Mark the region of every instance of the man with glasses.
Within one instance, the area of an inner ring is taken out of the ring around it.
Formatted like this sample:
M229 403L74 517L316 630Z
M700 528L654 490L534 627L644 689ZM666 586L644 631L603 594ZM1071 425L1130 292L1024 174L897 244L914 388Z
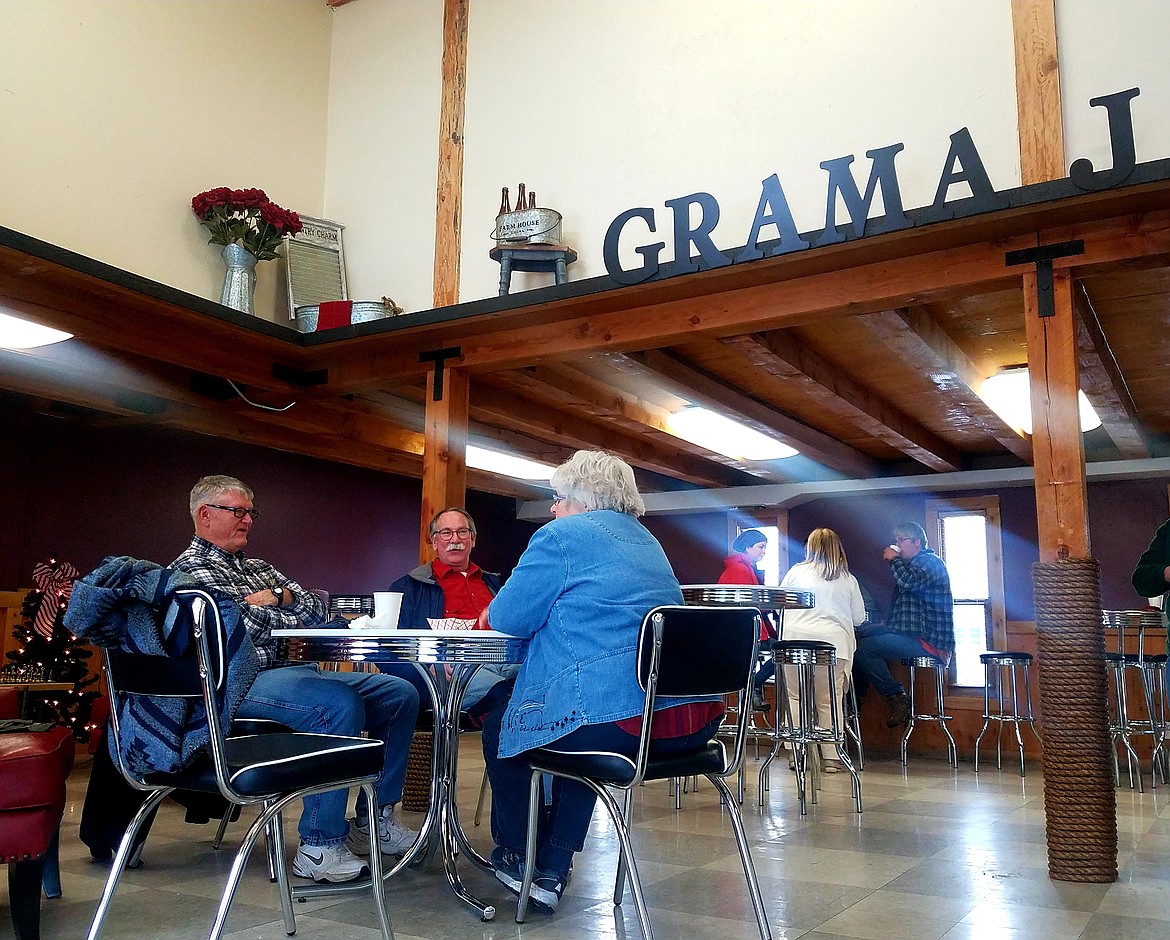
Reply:
M429 630L428 621L449 618L476 620L502 586L502 579L498 574L482 570L469 557L476 544L476 525L468 512L460 507L448 507L436 514L429 523L428 532L435 559L417 567L391 584L388 590L403 595L398 627L404 629ZM519 667L514 665L484 665L472 677L463 699L463 707L474 718L481 713L485 695L501 680L515 675ZM382 664L383 671L406 679L416 685L425 704L428 695L423 679L410 664Z
M947 662L954 649L953 602L949 574L941 558L929 548L924 529L913 521L895 527L893 544L884 549L882 557L889 565L896 584L887 623L857 628L858 644L854 659L854 674L858 692L863 695L867 683L872 683L886 700L890 710L887 727L895 728L905 723L909 716L909 700L902 685L892 677L887 661L928 655Z
M408 749L417 717L418 697L412 685L394 677L374 673L340 672L321 673L315 664L290 664L279 659L271 630L322 623L326 612L323 601L261 559L245 557L244 549L259 512L253 506L253 491L238 479L228 476L201 477L190 493L190 511L195 527L194 539L170 567L186 573L200 585L236 599L262 668L237 713L237 717L271 719L299 731L358 736L363 730L385 743L384 769L375 784L379 804L378 841L383 854L402 854L414 843L417 834L394 819L395 808L401 799ZM346 882L369 870L357 855L370 852L371 830L368 820L346 821L348 790L341 789L305 798L299 828L301 842L291 867L295 875L319 882ZM366 803L358 801L359 817Z

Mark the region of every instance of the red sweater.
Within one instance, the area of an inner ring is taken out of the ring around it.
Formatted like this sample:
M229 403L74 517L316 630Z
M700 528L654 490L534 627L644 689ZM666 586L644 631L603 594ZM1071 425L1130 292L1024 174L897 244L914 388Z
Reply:
M722 584L733 584L758 585L762 583L758 571L744 553L735 553L724 559L724 570L720 576L717 583ZM768 630L761 619L760 641L769 639Z

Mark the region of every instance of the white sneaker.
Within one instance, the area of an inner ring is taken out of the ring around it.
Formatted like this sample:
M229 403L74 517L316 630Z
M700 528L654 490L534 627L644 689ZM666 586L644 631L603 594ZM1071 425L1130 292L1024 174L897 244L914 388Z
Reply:
M395 806L387 806L380 808L378 826L379 845L383 855L404 855L417 840L417 833L397 821L394 817ZM370 830L368 824L363 825L353 818L350 822L350 829L346 844L355 855L368 856L370 851Z
M309 846L301 843L292 864L292 870L295 875L302 878L310 878L316 882L342 883L350 881L368 873L368 866L342 843L324 846Z

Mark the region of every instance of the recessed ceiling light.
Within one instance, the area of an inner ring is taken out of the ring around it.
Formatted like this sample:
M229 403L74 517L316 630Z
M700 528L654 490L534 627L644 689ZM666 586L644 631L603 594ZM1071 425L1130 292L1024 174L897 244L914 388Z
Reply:
M0 347L11 349L28 349L57 343L72 338L72 334L35 323L6 314L0 313Z
M1028 366L1016 366L1004 369L984 381L978 393L984 402L1010 426L1032 434L1032 420ZM1093 430L1101 425L1101 420L1083 391L1078 391L1078 405L1080 426L1082 433Z
M529 481L537 481L547 484L555 468L550 465L514 455L469 444L466 449L466 466L473 468Z
M756 461L781 459L797 455L798 451L784 443L722 415L704 408L691 406L674 413L668 417L667 424L671 433L683 439L717 453L737 459Z

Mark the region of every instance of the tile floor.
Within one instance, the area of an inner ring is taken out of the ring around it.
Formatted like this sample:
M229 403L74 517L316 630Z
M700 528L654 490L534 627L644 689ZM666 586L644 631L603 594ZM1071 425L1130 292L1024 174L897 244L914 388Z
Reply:
M970 762L953 771L940 761L918 758L905 773L896 761L870 760L862 776L866 811L860 818L853 812L847 774L826 777L820 800L802 820L785 761L774 761L768 806L758 808L753 769L743 812L775 938L847 937L910 940L1013 938L1147 940L1170 938L1170 787L1143 794L1118 789L1119 880L1109 885L1059 883L1046 876L1043 789L1038 766L1024 780L1010 767L973 774ZM644 787L635 805L635 841L652 918L658 937L708 940L758 937L730 827L711 787L704 782L698 793L687 793L677 813L664 783ZM514 924L511 895L491 877L465 864L468 889L499 906L495 922L483 923L450 893L438 869L406 872L387 887L387 904L398 940L450 938L640 938L632 900L617 909L610 900L616 853L613 834L599 810L587 849L578 857L572 882L556 916L531 914L526 925ZM210 849L215 827L184 824L181 809L167 802L144 850L144 868L125 874L103 936L120 940L184 940L205 937L232 854ZM62 835L63 898L42 904L42 932L46 940L84 937L108 869L92 861L76 834L89 766L83 764L72 776ZM380 935L367 896L296 904L299 940L372 940ZM253 856L226 931L231 940L276 940L284 936L276 893L264 875L262 855ZM476 737L464 743L460 793L473 844L489 850L487 827L470 827L482 764ZM12 938L6 893L0 893L0 939ZM226 848L232 848L242 825L230 828Z

